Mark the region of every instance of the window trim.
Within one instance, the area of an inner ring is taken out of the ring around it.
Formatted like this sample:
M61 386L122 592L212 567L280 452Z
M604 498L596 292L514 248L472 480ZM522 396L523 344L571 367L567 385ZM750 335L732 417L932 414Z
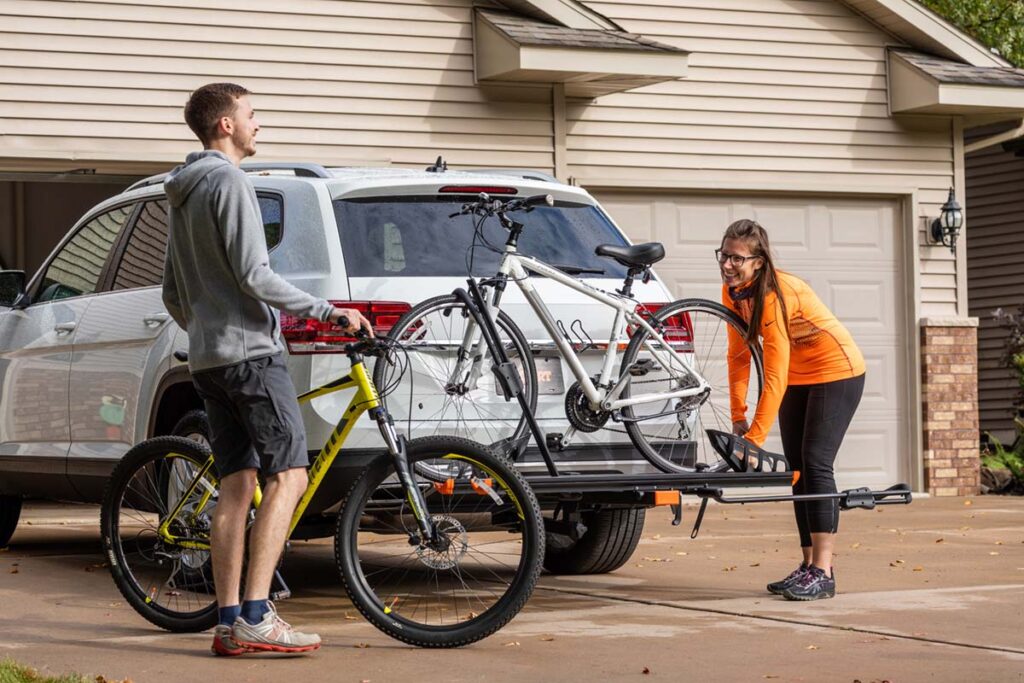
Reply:
M36 272L26 288L27 301L26 308L42 303L53 303L49 301L42 302L36 301L45 274L55 259L64 249L87 225L100 216L130 205L134 205L107 255L97 281L96 289L92 292L68 298L78 298L95 295L105 291L105 284L108 279L114 255L129 227L133 225L141 206L138 198L132 198L87 214L76 226L72 228L58 244L47 259Z

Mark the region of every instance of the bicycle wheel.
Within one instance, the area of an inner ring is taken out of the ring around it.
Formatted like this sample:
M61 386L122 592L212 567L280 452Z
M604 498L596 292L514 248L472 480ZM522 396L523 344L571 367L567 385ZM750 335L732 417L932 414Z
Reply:
M457 463L458 471L449 467L452 477L442 485L414 474L438 531L435 543L423 544L405 492L394 475L391 463L382 459L368 469L351 490L339 516L335 546L336 559L348 594L359 611L376 627L398 640L422 647L455 647L472 643L497 631L516 615L530 597L539 575L544 552L544 526L536 498L520 474L505 460L481 444L455 437L438 436L415 439L407 443L410 463Z
M197 632L213 627L218 619L209 549L210 519L217 500L217 478L212 468L192 487L193 483L210 457L210 450L187 438L165 436L147 440L132 448L114 469L105 492L101 510L101 534L114 582L129 604L148 621L162 628L177 632ZM183 507L167 529L175 540L193 543L202 547L188 548L160 536L160 526L181 502Z
M517 400L506 401L494 374L486 346L481 338L476 353L482 354L483 370L474 381L468 370L459 377L452 377L458 358L458 352L471 319L464 305L450 295L425 300L404 315L392 329L390 336L405 348L409 362L408 368L378 360L374 369L373 380L378 389L387 392L385 404L395 421L410 438L431 435L449 435L467 438L490 445L497 453L514 459L528 439L528 428L524 414ZM527 341L522 332L504 312L500 312L496 324L500 340L510 360L519 367L524 393L531 411L535 410L537 402L536 369Z
M727 334L730 329L743 336L747 326L740 317L719 303L700 299L686 299L671 303L658 310L655 317L665 328L664 338L673 349L668 369L653 361L651 355L651 336L643 327L635 332L623 356L622 366L631 376L620 398L673 391L693 384L690 368L700 374L710 385L710 393L692 398L660 400L624 408L622 413L627 431L636 448L656 467L667 472L682 472L699 470L726 471L729 467L712 446L704 429L710 428L731 432L730 391L727 360ZM751 357L751 370L746 399L748 417L752 415L763 388L763 367L760 345L747 344Z

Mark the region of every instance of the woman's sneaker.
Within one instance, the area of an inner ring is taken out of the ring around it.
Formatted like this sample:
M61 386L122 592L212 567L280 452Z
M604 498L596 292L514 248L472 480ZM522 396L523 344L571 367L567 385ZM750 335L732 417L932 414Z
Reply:
M313 651L320 648L321 640L318 634L307 634L295 631L289 624L279 617L272 603L263 618L258 624L250 624L240 615L236 620L232 630L233 639L240 646L250 651L288 653L301 653Z
M823 570L812 565L804 573L794 584L782 593L783 597L790 600L807 601L831 598L835 596L835 584L834 569L829 577Z
M768 584L767 589L771 594L782 595L784 591L793 586L808 568L808 564L802 563L799 567L782 580Z

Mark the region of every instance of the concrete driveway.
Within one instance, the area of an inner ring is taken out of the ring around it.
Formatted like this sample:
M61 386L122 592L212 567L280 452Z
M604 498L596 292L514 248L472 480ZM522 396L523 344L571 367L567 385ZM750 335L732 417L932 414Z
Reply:
M863 681L1007 681L1024 682L1024 498L982 497L970 499L923 499L909 505L843 513L837 562L838 597L804 605L765 594L764 584L787 574L797 561L790 507L784 504L710 507L699 539L689 539L689 527L671 528L667 508L650 511L643 541L629 564L611 575L577 577L546 576L525 611L497 635L461 651L425 651L397 644L361 620L343 596L334 570L331 542L298 543L287 559L284 572L296 596L280 606L283 615L297 625L321 633L326 645L311 657L300 659L214 659L208 652L210 634L178 635L163 633L140 618L119 597L99 554L96 509L41 504L28 507L10 548L0 554L0 654L51 673L74 671L143 683L198 681L418 681ZM687 508L686 522L692 522L695 510Z

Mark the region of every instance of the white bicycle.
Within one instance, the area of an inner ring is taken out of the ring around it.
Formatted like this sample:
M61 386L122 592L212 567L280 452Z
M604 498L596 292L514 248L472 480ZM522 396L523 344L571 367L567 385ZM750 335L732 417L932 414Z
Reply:
M451 216L474 215L474 246L488 245L482 230L485 220L495 216L508 233L496 275L479 283L505 353L521 370L518 383L531 412L536 410L539 383L533 348L554 349L577 380L565 393L565 412L569 427L548 445L564 451L578 434L607 429L626 432L636 449L654 466L666 472L723 471L730 468L710 443L706 428L731 432L727 345L730 329L749 354L751 367L746 400L748 411L756 404L764 382L760 345L744 342L746 326L740 318L719 303L701 299L685 299L665 304L652 313L632 297L634 279L650 280L651 266L665 256L661 243L597 246L595 254L613 259L628 269L622 288L612 292L602 291L567 273L582 270L549 264L518 252L518 241L527 225L508 217L514 213L526 214L555 205L550 195L500 201L481 193L477 201L465 204ZM462 301L452 294L419 302L392 327L391 334L407 350L411 371L397 381L390 377L392 366L378 361L373 376L378 387L403 382L388 394L388 410L413 436L438 433L473 436L516 459L529 441L525 415L517 402L509 402L499 386L512 378L501 378L487 351L480 328ZM605 350L600 373L589 376L578 354L580 345L567 338L565 327L552 316L530 279L539 275L601 302L615 313L608 343L592 345ZM508 283L516 283L551 340L529 340L500 306Z

